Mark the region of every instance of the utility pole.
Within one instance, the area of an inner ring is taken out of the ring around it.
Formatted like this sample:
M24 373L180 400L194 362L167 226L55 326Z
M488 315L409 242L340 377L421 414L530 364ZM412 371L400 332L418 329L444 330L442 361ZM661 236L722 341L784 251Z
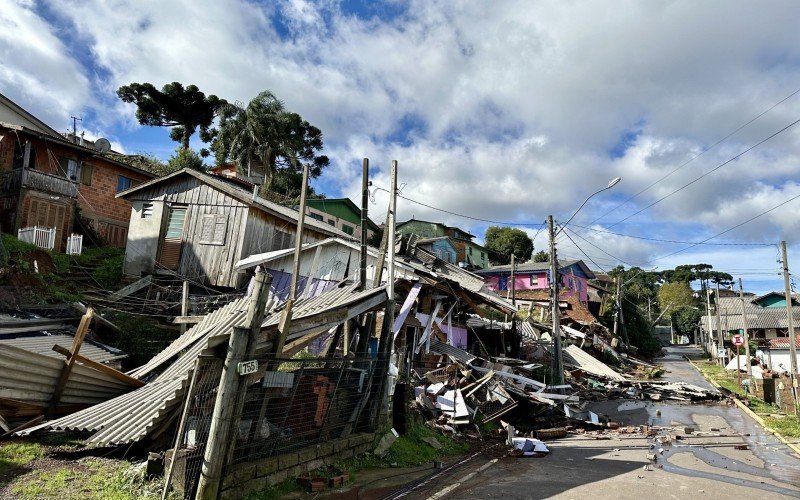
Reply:
M563 368L561 346L560 313L559 308L559 276L555 240L555 235L554 224L552 215L548 215L548 224L550 251L550 279L552 301L551 305L552 323L552 333L554 345L553 367L554 375L554 385L563 385Z
M517 337L516 312L512 313L512 325L511 330L512 334L511 336L513 344L511 352L511 357L519 357L519 351L518 347L519 343ZM515 256L512 252L511 257L511 297L512 305L516 307L515 293L516 289L515 280L515 269L516 265L515 260Z
M360 257L359 280L359 289L363 291L366 287L367 257L367 240L368 222L369 174L369 158L364 158L362 162L362 190L361 213Z
M714 328L713 329L712 316L710 302L710 297L711 291L708 285L708 281L706 281L706 285L705 290L707 311L708 329L704 339L705 341L705 345L706 351L709 343L712 343ZM711 353L714 355L716 353Z
M745 352L747 367L747 377L748 383L752 387L753 380L752 377L752 365L750 361L750 352L749 343L748 324L746 314L746 305L744 295L742 279L739 277L740 295L742 310L742 319L743 333L745 348Z
M615 290L614 303L615 305L613 325L613 337L618 339L618 328L619 306L619 302L618 298L620 292L621 280L619 276L614 278L615 286Z
M388 260L387 293L388 297L384 325L388 325L388 329L392 329L395 321L395 274L396 218L397 180L397 170L398 162L392 159L391 168L391 175L389 207L387 215L387 223L384 230L388 232L387 242ZM393 332L388 332L384 335L383 331L381 337L386 339L389 344L388 346L382 346L381 352L387 352L390 356L394 350L394 339Z
M798 369L797 364L796 341L796 333L794 327L794 322L792 304L792 300L788 262L786 241L781 241L781 250L785 291L785 295L787 311L787 322L789 339L790 355L790 381L792 389L792 395L796 415L797 413L798 400L797 375Z
M724 339L722 331L721 321L720 302L720 298L719 281L716 284L716 300L715 307L716 315L717 337L717 351L724 348ZM725 365L724 357L721 358L717 357L718 364ZM713 354L717 356L717 352Z
M82 118L71 116L71 117L73 121L73 133L72 142L74 143L78 143L77 134L77 121L82 121Z

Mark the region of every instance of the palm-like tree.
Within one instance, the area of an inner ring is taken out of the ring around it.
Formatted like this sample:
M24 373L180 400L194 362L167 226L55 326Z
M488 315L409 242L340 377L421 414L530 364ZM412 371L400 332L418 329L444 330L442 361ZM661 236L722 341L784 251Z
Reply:
M212 145L218 163L232 161L250 176L256 167L263 167L264 183L262 190L268 190L276 173L281 173L295 170L305 162L309 162L311 177L317 177L330 161L326 156L317 154L322 148L322 135L319 129L310 125L297 114L287 111L281 101L267 90L259 94L245 106L238 103L225 106L220 115L219 131Z

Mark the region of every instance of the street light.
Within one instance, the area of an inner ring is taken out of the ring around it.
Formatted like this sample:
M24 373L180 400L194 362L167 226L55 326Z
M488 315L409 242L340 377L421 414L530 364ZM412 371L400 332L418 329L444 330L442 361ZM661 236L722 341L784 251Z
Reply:
M557 234L566 226L592 197L615 186L622 178L616 177L609 182L607 186L593 193L588 197L584 201L572 215L568 221L560 228L557 233L554 229L554 223L552 215L548 216L548 230L550 242L550 277L552 320L552 328L554 344L554 351L553 368L555 379L555 385L563 385L563 365L561 347L561 340L559 302L559 277L555 242Z
M567 221L567 222L562 225L558 232L559 234L567 224L568 225L571 221L577 214L585 205L591 198L600 193L613 187L621 181L621 177L617 177L611 180L610 180L607 186L589 195Z

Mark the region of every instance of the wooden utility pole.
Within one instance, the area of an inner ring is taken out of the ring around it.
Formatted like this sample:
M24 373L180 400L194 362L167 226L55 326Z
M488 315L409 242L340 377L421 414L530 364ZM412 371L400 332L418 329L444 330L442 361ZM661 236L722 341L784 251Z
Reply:
M387 215L387 221L388 223L386 228L389 232L387 240L389 261L388 266L387 291L388 298L387 309L387 313L389 320L388 325L392 328L394 324L395 293L394 292L395 278L396 224L397 177L397 172L398 164L397 160L393 160L391 164L391 190L389 204L389 211ZM391 334L387 337L391 343L393 336ZM390 353L394 350L390 347L389 351Z
M517 336L516 313L515 311L512 315L511 339L514 344L510 354L513 357L519 357L519 350L518 346L519 342ZM516 307L515 292L516 292L515 277L515 269L516 267L515 256L512 252L511 257L511 297L512 305ZM505 341L504 343L504 352L505 350Z
M722 330L721 318L720 303L720 295L719 284L717 281L716 286L716 294L715 313L716 317L717 337L716 344L717 342L717 347L716 351L714 355L717 360L718 364L724 366L725 362L725 357L719 358L718 355L719 349L724 349L724 338Z
M238 364L246 360L245 356L254 352L258 333L260 333L271 277L263 272L258 272L254 278L254 287L249 301L245 327L234 327L229 340L228 348L217 392L209 430L209 435L204 454L196 499L213 500L217 498L223 469L231 448L236 440L236 431L244 400L242 392L244 379L238 372Z
M618 337L618 327L619 307L619 303L618 299L620 291L620 285L621 281L619 276L614 278L615 287L615 291L614 302L615 308L613 318L613 337L616 338Z
M554 385L563 385L563 369L561 345L560 313L559 308L559 274L555 242L555 232L553 219L552 215L548 215L548 225L550 252L550 275L552 327L552 334L554 345L553 368L554 374Z
M705 292L706 298L708 330L705 336L705 347L707 351L708 347L708 344L712 343L713 335L714 330L712 321L712 315L710 301L711 290L708 286L708 282L706 279L706 283ZM716 353L712 353L712 355L716 356Z
M300 262L305 215L307 190L309 173L309 168L307 164L304 164L303 168L301 194L299 212L295 238L294 260L289 293L286 303L282 312L279 324L279 334L276 339L274 351L276 357L280 357L283 351L286 339L291 327L292 309L296 298L297 286L300 269ZM310 281L311 276L307 277Z
M369 162L368 158L364 158L362 162L362 189L361 212L360 258L359 277L359 289L363 291L366 287L367 259L367 243L368 221L369 180Z
M749 384L753 384L752 371L752 365L750 359L749 337L747 317L746 314L746 304L744 296L743 283L741 278L739 278L740 293L740 297L742 309L742 318L743 334L745 349L745 353L747 365L747 379Z
M786 303L787 311L787 322L789 339L790 355L790 378L795 414L797 413L798 399L797 376L798 372L796 346L796 339L797 335L794 328L794 324L790 278L788 263L787 250L786 242L781 240L781 250Z

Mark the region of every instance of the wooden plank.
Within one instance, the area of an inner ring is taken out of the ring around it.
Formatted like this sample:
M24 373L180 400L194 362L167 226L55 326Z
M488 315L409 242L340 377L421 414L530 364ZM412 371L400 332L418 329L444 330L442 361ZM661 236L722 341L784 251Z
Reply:
M0 429L1 429L5 432L10 432L11 428L7 421L0 414Z
M70 350L70 355L66 361L54 391L48 410L48 415L51 419L60 400L76 359L75 357L78 353L85 337L94 314L93 308L89 307L86 313L82 318L73 340Z
M100 315L99 313L94 315L93 319L107 327L108 327L121 334L121 329L113 323ZM82 314L85 314L87 311L87 307L83 303L79 302L75 302L70 305Z
M78 361L83 365L94 369L110 376L118 380L129 384L136 388L144 386L146 384L140 380L127 375L106 365L84 357L78 354L71 354L70 351L63 347L58 345L54 345L52 350L67 357L68 359L73 358Z
M131 284L111 294L109 297L110 300L118 300L124 297L126 297L150 285L152 281L152 276L148 275Z
M21 425L14 428L2 435L0 435L0 439L8 437L12 435L16 432L22 431L39 423L44 419L44 415L40 415L29 421Z
M204 316L176 316L171 323L176 324L197 324L205 318Z

